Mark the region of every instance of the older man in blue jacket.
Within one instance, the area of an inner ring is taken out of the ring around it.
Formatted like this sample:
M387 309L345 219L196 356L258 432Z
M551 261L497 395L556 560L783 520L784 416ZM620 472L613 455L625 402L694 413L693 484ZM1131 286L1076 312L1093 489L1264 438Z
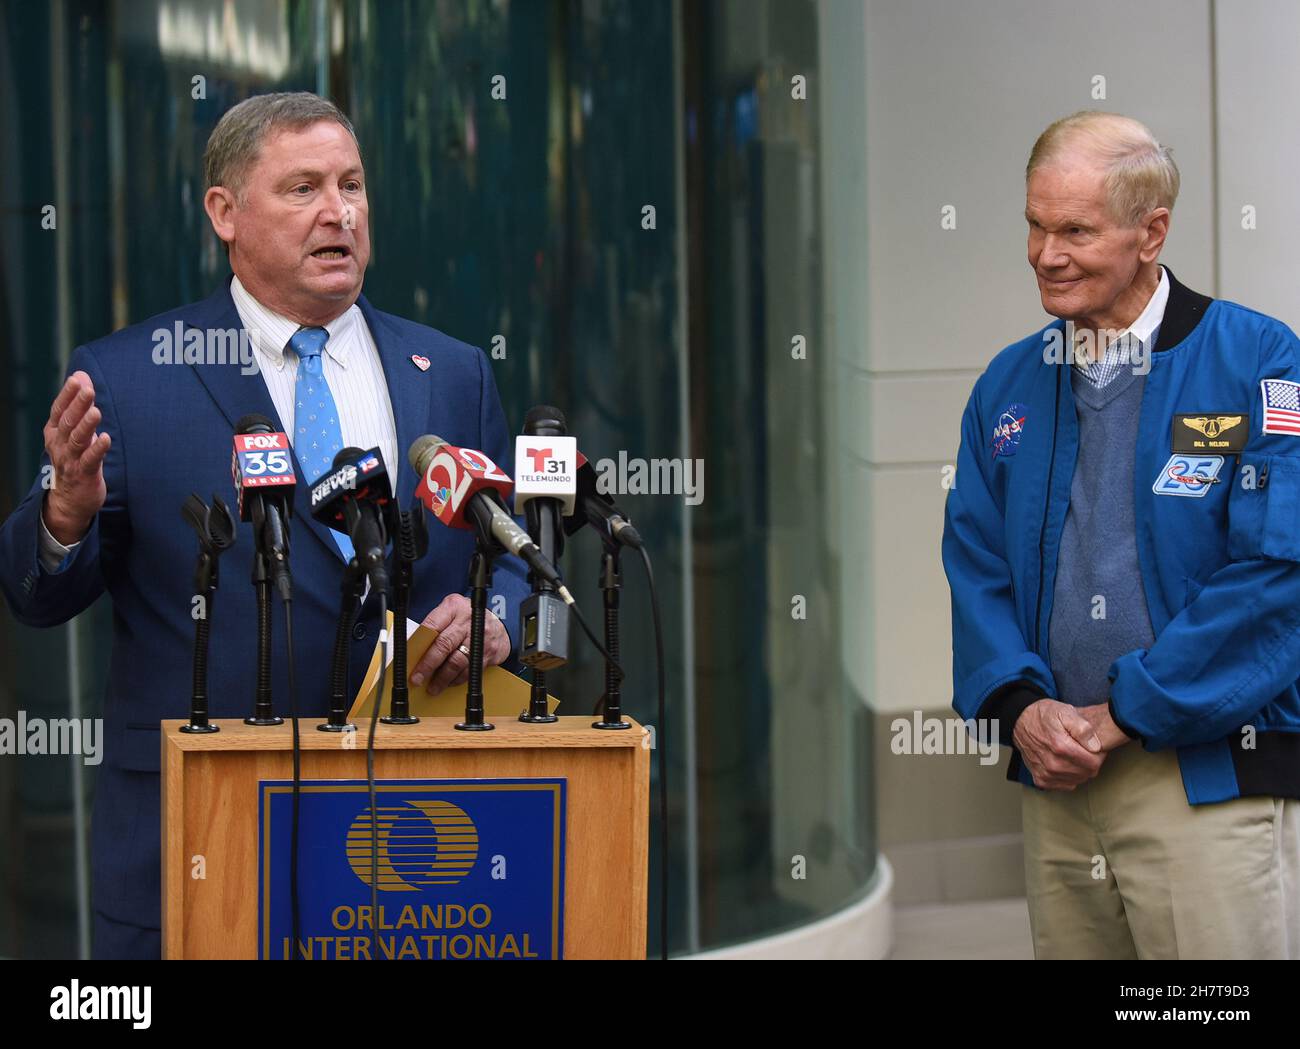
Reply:
M1057 121L1037 139L1027 167L1028 252L1045 310L1059 320L1000 352L976 384L963 417L956 484L947 501L942 554L953 597L954 707L964 718L997 719L1001 740L1015 747L1009 774L1023 786L1026 880L1037 957L1300 957L1300 507L1300 342L1284 324L1243 307L1188 291L1158 262L1180 183L1172 158L1142 123L1090 111Z
M380 448L400 502L410 502L416 482L405 453L417 436L433 431L455 445L481 449L511 472L511 445L495 384L483 353L429 328L380 312L360 294L370 252L365 174L352 125L334 105L312 94L296 93L252 97L224 114L207 144L205 209L228 254L234 277L207 300L177 309L76 349L45 429L46 469L0 530L0 587L17 618L36 627L64 623L107 591L114 602L114 637L106 690L104 759L97 781L92 830L94 950L97 957L157 957L160 951L159 720L184 716L189 704L195 538L179 514L188 492L230 494L232 434L241 417L256 412L276 421L292 442L296 482L291 530L299 713L323 717L347 540L311 519L309 489L342 447ZM466 678L469 603L463 594L473 539L432 522L428 555L416 564L411 604L441 634L410 680L434 693ZM210 686L212 716L237 718L252 712L256 611L250 579L253 544L246 527L222 560L222 589L212 622ZM359 684L378 634L378 604L372 597L361 606L350 655L351 681ZM527 591L519 568L503 563L496 572L496 608L512 623L511 605ZM484 660L501 664L514 647L503 622L489 614ZM284 648L276 645L272 694L288 697Z

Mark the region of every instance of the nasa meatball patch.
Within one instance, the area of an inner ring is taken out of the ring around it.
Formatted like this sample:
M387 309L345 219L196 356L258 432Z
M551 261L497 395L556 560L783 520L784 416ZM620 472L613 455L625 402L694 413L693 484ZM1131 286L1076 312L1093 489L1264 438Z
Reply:
M1027 408L1022 403L1013 403L1002 411L993 429L991 442L993 458L1014 456L1018 449L1027 415Z

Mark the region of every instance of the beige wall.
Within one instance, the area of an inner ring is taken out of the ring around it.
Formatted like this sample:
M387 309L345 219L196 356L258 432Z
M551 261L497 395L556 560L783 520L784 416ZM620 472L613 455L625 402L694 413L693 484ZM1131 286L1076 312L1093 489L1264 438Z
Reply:
M1137 116L1174 148L1184 183L1164 259L1189 286L1243 302L1300 328L1300 269L1291 234L1300 229L1300 123L1293 118L1300 77L1293 46L1300 37L1300 5L1286 0L1241 0L1213 5L1195 0L1096 0L1083 21L1071 0L993 0L961 5L933 0L823 0L826 91L823 130L827 153L829 317L842 379L839 388L847 534L860 537L864 556L860 599L849 601L850 635L865 639L850 668L865 695L879 711L945 703L951 686L947 591L937 556L944 500L939 471L955 456L959 413L975 377L997 349L1046 323L1024 255L1023 164L1033 138L1051 119L1079 108L1105 108ZM941 229L940 208L956 207L957 229ZM1093 76L1105 76L1106 99L1092 99ZM1245 204L1256 209L1256 229L1241 228Z
M1217 155L1220 249L1220 283L1218 294L1278 317L1300 331L1300 263L1294 250L1300 227L1300 125L1295 110L1300 98L1300 63L1295 52L1300 39L1300 5L1292 0L1235 0L1215 5ZM1242 209L1246 204L1257 209L1256 229L1242 229Z
M1300 5L1282 0L1152 0L1136 5L1120 0L980 0L821 0L827 309L836 370L842 487L839 504L848 572L843 609L849 674L875 712L877 794L881 842L899 872L900 899L955 899L1022 892L1016 869L1018 796L995 769L976 766L973 758L899 757L888 752L888 723L902 711L944 716L952 696L948 591L939 558L944 498L940 470L955 459L960 414L975 378L998 349L1047 323L1025 256L1023 167L1035 136L1053 119L1081 108L1101 108L1136 116L1173 148L1184 180L1163 260L1192 288L1240 300L1300 327L1300 266L1287 235L1300 227L1300 203L1290 185L1300 170L1300 128L1290 110L1300 91L1295 43L1300 37ZM1258 229L1240 229L1241 205L1257 207ZM941 229L941 207L956 206L956 230ZM1092 98L1094 76L1105 76L1105 100Z

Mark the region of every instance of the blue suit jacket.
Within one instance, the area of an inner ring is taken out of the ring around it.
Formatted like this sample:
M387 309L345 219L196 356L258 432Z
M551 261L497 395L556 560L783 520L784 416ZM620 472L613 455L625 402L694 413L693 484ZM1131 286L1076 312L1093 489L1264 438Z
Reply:
M215 492L233 507L231 452L235 423L248 412L279 418L261 373L243 374L239 364L155 364L153 332L181 322L189 329L241 329L228 284L207 299L157 316L74 350L68 370L89 373L112 445L105 462L107 500L84 540L56 573L46 573L37 557L43 489L39 481L0 528L0 587L19 621L38 627L60 625L80 613L106 590L113 600L113 647L106 685L103 757L97 780L92 837L94 907L115 922L151 928L160 926L160 720L188 716L195 623L191 616L197 540L180 515L181 504L192 491L209 501ZM489 364L481 351L425 326L377 311L363 297L357 300L383 360L401 454L423 433L434 432L456 445L481 449L513 476L512 445ZM297 475L291 533L297 682L301 716L325 716L343 562L329 531L310 516L308 481L294 456ZM240 525L236 543L220 560L220 586L212 610L209 688L212 717L239 718L251 713L255 678L255 598L251 580L253 543L250 525ZM410 616L420 619L450 592L465 592L473 534L428 521L429 552L416 566ZM507 599L505 621L516 641L518 600L527 592L522 566L503 558L495 568L493 592ZM378 606L372 595L362 609L365 637L352 639L349 700L361 680L377 639ZM276 712L288 715L284 618L276 599L272 656ZM401 505L410 505L417 478L407 461L386 465ZM432 367L422 372L410 359L415 353L428 357Z

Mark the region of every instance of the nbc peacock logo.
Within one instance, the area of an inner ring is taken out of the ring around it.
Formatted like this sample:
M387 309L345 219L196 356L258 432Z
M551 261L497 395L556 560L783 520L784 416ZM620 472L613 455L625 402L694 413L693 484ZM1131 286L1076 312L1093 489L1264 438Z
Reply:
M373 884L383 892L417 892L433 886L455 885L468 875L477 859L479 844L478 831L470 816L460 807L443 800L411 800L398 805L377 806L378 870L372 866L371 817L368 805L352 822L347 832L346 849L348 861L354 873L368 887Z
M434 504L431 509L435 516L441 514L451 497L451 489L446 486L439 485L431 488L432 499Z
M466 449L460 449L460 456L463 463L471 469L481 473L486 473L489 469L490 464L484 456Z

